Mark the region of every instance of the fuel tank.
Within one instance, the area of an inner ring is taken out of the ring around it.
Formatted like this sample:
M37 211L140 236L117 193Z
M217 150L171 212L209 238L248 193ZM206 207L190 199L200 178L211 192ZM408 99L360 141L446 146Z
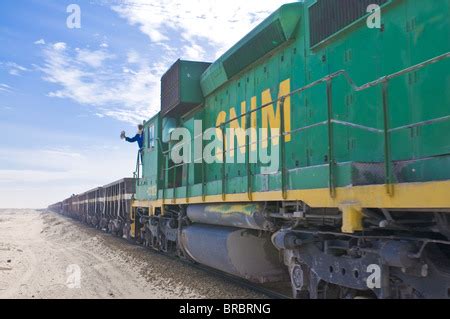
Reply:
M272 223L265 217L265 209L263 204L232 204L211 204L189 205L187 209L187 215L193 223L205 224L241 228L261 230L271 230L273 227Z
M248 280L257 283L278 282L288 279L285 268L280 260L278 252L271 242L269 234L259 237L257 231L226 227L195 224L183 229L181 236L181 244L185 252L194 260L199 263L222 271Z

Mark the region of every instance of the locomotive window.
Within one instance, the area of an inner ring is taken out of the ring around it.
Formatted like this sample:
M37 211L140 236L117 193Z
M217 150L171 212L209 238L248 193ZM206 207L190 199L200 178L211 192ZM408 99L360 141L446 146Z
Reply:
M154 125L152 125L148 127L148 148L152 149L155 148L155 132Z

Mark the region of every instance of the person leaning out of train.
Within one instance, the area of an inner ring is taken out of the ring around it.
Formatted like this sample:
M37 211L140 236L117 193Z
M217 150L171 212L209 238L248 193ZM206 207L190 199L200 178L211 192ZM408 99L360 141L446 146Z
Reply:
M134 137L132 138L127 137L125 132L124 130L121 134L121 139L123 139L130 143L134 143L137 142L139 147L139 152L141 152L141 157L142 155L142 151L144 147L144 127L141 123L139 126L138 124L138 131Z

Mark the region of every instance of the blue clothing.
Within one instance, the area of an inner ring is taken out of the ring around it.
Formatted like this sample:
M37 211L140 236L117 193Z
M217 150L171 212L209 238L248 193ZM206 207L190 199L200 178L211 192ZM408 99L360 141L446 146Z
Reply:
M132 143L137 142L139 146L139 149L143 149L144 145L144 135L143 133L141 134L136 134L135 137L131 138L126 137L126 141L130 143Z

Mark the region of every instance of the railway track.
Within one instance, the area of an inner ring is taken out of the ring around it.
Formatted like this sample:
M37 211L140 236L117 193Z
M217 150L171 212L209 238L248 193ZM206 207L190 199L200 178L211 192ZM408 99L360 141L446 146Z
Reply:
M147 253L151 254L155 254L174 261L184 265L204 272L208 274L234 284L240 287L265 296L270 299L293 299L290 295L290 287L288 283L275 288L267 287L265 285L255 284L246 280L223 272L210 267L193 262L189 260L180 258L180 257L159 251L151 248L147 248L135 242L118 237L110 233L90 227L84 223L62 215L58 215L73 223L74 222L84 228L92 229L100 232L103 234L122 241L133 247L138 247ZM46 211L49 213L54 214L52 211Z
M172 256L155 250L147 249L141 246L144 249L152 253L153 253L175 260L188 266L205 272L209 274L227 281L237 285L241 287L266 296L270 299L293 299L284 291L276 291L262 285L255 284L243 279L223 272L210 267L206 266L186 260L181 259L176 256Z

